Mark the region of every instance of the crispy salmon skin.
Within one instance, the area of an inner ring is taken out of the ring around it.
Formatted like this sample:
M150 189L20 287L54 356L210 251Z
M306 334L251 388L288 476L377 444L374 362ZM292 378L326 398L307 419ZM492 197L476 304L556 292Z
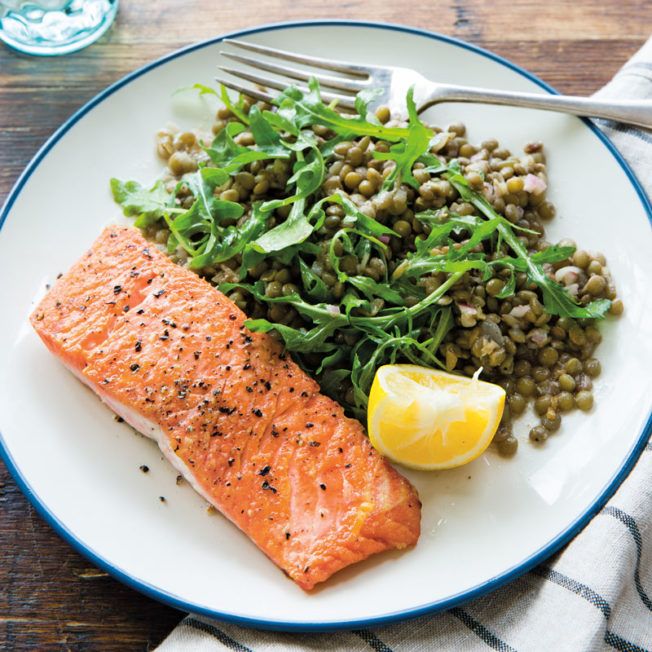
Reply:
M134 428L157 441L164 454L200 494L240 528L303 589L310 589L344 567L380 552L416 544L420 528L420 503L414 488L372 448L359 422L346 417L338 404L320 393L319 386L290 359L276 340L267 334L250 332L244 325L246 317L233 302L192 272L173 263L134 228L108 227L82 258L54 286L31 315L32 325L50 351Z

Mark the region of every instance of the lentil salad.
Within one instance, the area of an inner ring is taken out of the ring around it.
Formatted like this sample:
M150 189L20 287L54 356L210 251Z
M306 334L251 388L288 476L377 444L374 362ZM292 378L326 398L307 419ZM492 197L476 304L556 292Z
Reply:
M343 116L322 101L315 81L306 93L290 86L271 107L242 96L234 104L223 87L219 95L223 102L208 140L193 132L159 131L157 152L167 162L168 174L148 190L135 181L111 181L114 197L148 237L162 246L177 263L190 267L219 288L250 316L249 329L275 333L303 368L318 380L323 391L343 404L351 414L363 420L370 386L378 365L404 361L472 376L482 366L483 379L503 385L509 398L494 443L503 455L515 454L518 444L510 426L531 401L541 422L530 431L530 440L540 444L559 429L564 412L592 409L592 381L601 371L594 354L601 338L596 322L608 312L618 316L623 310L603 255L578 249L570 239L553 245L545 239L544 224L555 216L555 207L546 199L547 177L543 145L530 142L519 157L490 139L477 146L468 141L464 124L453 124L444 129L423 124L408 93L408 121L398 120L385 106L369 113L370 94L361 94L356 102L357 116ZM196 84L199 93L219 93Z

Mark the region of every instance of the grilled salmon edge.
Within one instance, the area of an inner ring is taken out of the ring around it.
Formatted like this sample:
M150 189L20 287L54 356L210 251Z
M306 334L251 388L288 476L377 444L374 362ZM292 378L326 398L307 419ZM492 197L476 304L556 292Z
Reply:
M158 444L160 450L168 461L184 478L193 488L200 495L211 505L218 508L215 502L197 481L191 470L172 449L169 440L162 429L157 424L118 402L112 400L107 394L98 392L96 387L76 369L62 360L63 365L81 382L95 393L105 405L137 431Z
M313 588L315 584L326 580L334 573L373 554L394 548L401 549L416 543L419 535L420 502L413 487L386 462L384 481L402 484L405 490L403 500L387 509L371 511L367 518L362 518L358 533L368 541L367 550L352 550L344 548L344 554L317 566L311 578L282 565L284 560L275 558L254 538L255 543L300 586L307 590ZM72 269L59 280L33 313L30 319L34 328L48 348L77 378L95 392L108 407L139 432L156 441L161 451L172 465L207 502L223 512L222 505L198 481L193 470L172 449L170 437L161 426L128 406L114 399L99 385L84 375L83 370L89 362L82 360L66 359L66 351L53 332L44 327L42 306L47 306L49 296L67 283L74 281L74 274L85 259L81 259ZM127 241L135 241L139 247L151 247L151 254L167 269L181 275L190 275L195 282L199 279L195 274L176 265L147 242L138 231L129 227L107 227L87 255L86 259L94 253L101 253L104 239L111 245L117 244L106 239L116 237L116 233L121 233ZM239 309L213 287L202 280L206 290L217 294L222 302L228 302L235 312L242 314ZM225 514L251 538L252 534L248 531L230 515ZM363 434L359 435L368 443ZM80 364L79 369L73 362Z

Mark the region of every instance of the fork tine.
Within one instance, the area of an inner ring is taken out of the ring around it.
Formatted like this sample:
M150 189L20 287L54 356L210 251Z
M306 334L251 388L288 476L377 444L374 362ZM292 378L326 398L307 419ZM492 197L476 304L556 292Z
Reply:
M296 68L276 65L276 64L246 56L220 51L221 55L238 62L282 76L286 76L296 80L308 82L313 76L319 82L321 87L326 87L354 94L365 88L366 84L361 81L356 81L313 72L310 73Z
M258 89L247 88L236 83L231 80L227 80L219 76L215 77L217 82L233 90L263 102L271 103L274 98L271 94L265 93Z
M281 82L243 71L224 66L219 66L220 70L238 78L244 79L253 83L264 87L273 88L282 91L288 86ZM322 99L328 102L336 100L339 106L351 109L354 109L354 104L352 98L332 93L321 93ZM307 91L306 86L298 85L299 89L303 91Z
M260 54L263 54L273 58L279 58L301 64L338 72L361 78L368 78L373 70L366 66L349 64L345 62L314 57L281 50L247 42L229 39L223 39L224 43Z

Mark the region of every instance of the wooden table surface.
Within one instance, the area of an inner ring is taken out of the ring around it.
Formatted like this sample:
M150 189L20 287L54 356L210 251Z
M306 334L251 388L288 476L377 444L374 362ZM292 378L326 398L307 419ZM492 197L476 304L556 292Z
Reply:
M62 121L107 85L150 60L182 46L226 32L263 23L290 20L340 18L394 22L437 31L488 48L535 73L564 93L589 94L604 84L652 32L652 4L647 0L547 0L443 0L408 4L395 1L323 0L242 0L220 3L209 0L122 0L119 16L111 31L92 47L70 56L42 60L21 56L0 47L0 205L31 156ZM0 462L0 649L133 650L151 649L156 646L182 616L179 612L150 600L113 580L71 549L37 515Z

